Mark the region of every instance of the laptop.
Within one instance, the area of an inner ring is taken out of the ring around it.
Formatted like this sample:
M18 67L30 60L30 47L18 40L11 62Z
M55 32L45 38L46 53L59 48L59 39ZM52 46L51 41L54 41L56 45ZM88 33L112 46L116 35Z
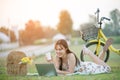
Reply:
M51 64L35 64L37 71L40 77L41 76L57 76L57 74L54 64L50 63Z

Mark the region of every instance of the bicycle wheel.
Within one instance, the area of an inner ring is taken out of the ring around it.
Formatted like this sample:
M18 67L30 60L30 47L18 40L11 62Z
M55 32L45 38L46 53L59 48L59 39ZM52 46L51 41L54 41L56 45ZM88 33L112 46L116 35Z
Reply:
M96 56L96 50L95 51L96 45L99 43L97 42L89 42L91 43L87 43L86 46L88 48L92 51L93 51ZM83 55L83 51L81 51L80 57L81 61L85 61L90 60L88 61L92 60L88 57L89 56ZM104 58L104 62L107 62L109 58L109 51L110 53L109 49L108 49L105 54ZM106 44L102 43L100 45L100 51L102 51L103 47L103 46ZM99 55L100 54L97 55L98 57ZM99 53L100 53L100 52L99 51Z

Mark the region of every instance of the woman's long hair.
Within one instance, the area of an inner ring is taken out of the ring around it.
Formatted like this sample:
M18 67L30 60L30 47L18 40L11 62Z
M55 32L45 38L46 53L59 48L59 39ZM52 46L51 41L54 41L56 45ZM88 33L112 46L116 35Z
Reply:
M76 55L71 51L70 50L68 46L67 41L63 39L61 39L57 41L55 45L55 50L57 45L58 45L62 46L67 49L66 52L67 54L72 53L74 54L76 61L75 65L77 66L81 63L80 62ZM62 70L62 66L63 62L62 58L59 58L60 62L59 69Z

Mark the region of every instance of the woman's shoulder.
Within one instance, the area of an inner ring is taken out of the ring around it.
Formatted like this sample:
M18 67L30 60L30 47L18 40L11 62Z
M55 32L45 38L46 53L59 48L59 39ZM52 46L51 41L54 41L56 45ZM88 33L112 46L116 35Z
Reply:
M69 52L68 57L70 57L70 58L75 56L74 53L70 53Z

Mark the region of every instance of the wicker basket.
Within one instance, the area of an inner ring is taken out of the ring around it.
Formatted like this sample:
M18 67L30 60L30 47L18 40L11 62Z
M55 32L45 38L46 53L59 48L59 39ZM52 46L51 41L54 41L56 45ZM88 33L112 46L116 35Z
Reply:
M14 51L10 52L7 58L7 73L10 75L26 75L27 73L27 64L19 64L19 63L23 57L26 57L25 53L18 51Z
M93 24L85 24L80 26L82 27L80 29L82 33L82 39L87 42L88 41L94 39L98 38L97 37L98 32L98 28Z

